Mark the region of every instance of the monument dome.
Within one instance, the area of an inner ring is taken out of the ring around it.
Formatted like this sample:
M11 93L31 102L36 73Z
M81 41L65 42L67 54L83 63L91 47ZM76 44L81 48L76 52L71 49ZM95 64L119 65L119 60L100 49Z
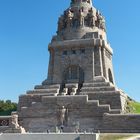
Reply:
M74 0L76 1L71 1L70 7L64 11L64 12L59 18L58 23L58 27L57 36L53 37L53 40L59 41L60 40L69 40L86 38L90 33L93 34L93 32L97 32L105 39L106 37L105 30L105 20L101 13L97 10L95 9L90 0Z

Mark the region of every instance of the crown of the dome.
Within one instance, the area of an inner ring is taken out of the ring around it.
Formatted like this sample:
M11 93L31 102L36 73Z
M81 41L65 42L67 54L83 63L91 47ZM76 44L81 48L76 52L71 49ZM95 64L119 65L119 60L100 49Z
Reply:
M88 33L94 32L98 30L101 30L105 32L105 20L104 18L99 11L95 9L92 5L92 0L71 0L71 3L69 8L64 11L63 15L60 16L58 22L57 39L55 38L57 40L68 40L84 38Z
M71 5L76 5L84 3L92 5L90 4L92 4L92 0L71 0Z

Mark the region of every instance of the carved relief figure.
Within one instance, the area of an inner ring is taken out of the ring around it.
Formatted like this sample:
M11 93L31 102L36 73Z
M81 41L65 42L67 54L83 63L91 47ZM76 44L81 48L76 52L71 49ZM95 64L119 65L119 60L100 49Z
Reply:
M104 16L103 18L102 16L102 21L100 27L102 29L105 31L106 31L105 20Z
M68 109L63 106L59 109L58 114L58 121L59 125L65 125L66 121L67 123L68 113Z
M96 18L95 18L93 9L92 7L89 11L88 15L89 21L89 26L93 27L94 25L95 27L95 22Z
M106 30L105 23L105 19L104 18L98 10L97 13L97 26L102 29L105 30Z
M59 19L58 24L58 32L59 32L64 29L64 17L62 15Z
M82 7L79 11L79 22L80 26L84 26L84 16L83 9Z
M72 26L73 13L72 13L70 9L69 8L67 12L66 10L66 25L68 28Z

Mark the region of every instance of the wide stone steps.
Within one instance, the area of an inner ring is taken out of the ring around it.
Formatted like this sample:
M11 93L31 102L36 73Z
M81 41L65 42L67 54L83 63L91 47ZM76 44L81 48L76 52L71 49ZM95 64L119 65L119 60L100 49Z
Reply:
M34 94L41 95L46 94L51 96L52 94L52 96L59 93L59 89L37 89L33 90L27 91L27 94Z
M51 85L39 85L35 86L35 89L60 89L60 84L55 84Z
M99 110L107 110L109 111L103 113L116 114L120 114L121 112L121 110L119 109L111 109L109 104L101 104L100 105L99 100L88 100L88 104L91 104L97 107L99 112L101 111Z
M85 83L84 82L83 87L100 87L104 86L105 88L105 86L109 87L111 84L108 82L96 82L94 83Z
M84 91L80 92L80 95L84 95L97 94L106 94L107 92L108 96L110 93L110 95L115 94L119 94L121 92L117 91L91 91L87 92L87 91L82 92Z
M106 79L104 77L100 76L96 76L93 81L94 82L106 82Z
M94 91L92 92L101 91L115 91L115 87L110 87L112 86L108 87L83 87L81 90L81 92L91 92Z
M111 109L110 112L110 114L121 114L122 112L122 110L118 109Z

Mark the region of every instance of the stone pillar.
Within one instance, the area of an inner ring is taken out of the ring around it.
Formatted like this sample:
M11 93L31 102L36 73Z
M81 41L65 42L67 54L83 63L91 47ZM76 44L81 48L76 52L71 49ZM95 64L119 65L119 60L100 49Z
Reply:
M95 72L95 56L94 58L95 52L93 48L92 56L93 54L92 58L93 56L92 60L93 58L93 70L92 68L93 74L93 78L94 80Z
M103 72L102 59L101 47L100 46L96 46L94 52L94 63L95 67L94 65L95 71L95 76L103 76Z
M86 52L87 58L86 59L86 64L84 61L83 64L84 69L83 67L84 71L84 82L90 83L88 82L93 82L94 76L95 71L93 70L95 69L94 66L94 61L95 63L94 58L94 47L93 49L91 48L86 48Z
M102 48L102 52L101 50L102 56L102 61L103 71L103 75L106 79L107 78L106 71L106 61L105 52L105 48Z
M100 63L99 61L100 65L100 75L103 76L103 67L102 63L103 65L102 60L102 49L100 45L99 48L99 57Z
M62 77L63 72L61 58L62 53L61 52L59 49L55 49L54 59L53 72L53 84L58 84L62 83L62 81L63 75Z
M49 49L50 53L49 66L48 71L48 75L47 82L51 84L53 79L53 71L54 67L53 69L54 65L54 50L53 49Z

